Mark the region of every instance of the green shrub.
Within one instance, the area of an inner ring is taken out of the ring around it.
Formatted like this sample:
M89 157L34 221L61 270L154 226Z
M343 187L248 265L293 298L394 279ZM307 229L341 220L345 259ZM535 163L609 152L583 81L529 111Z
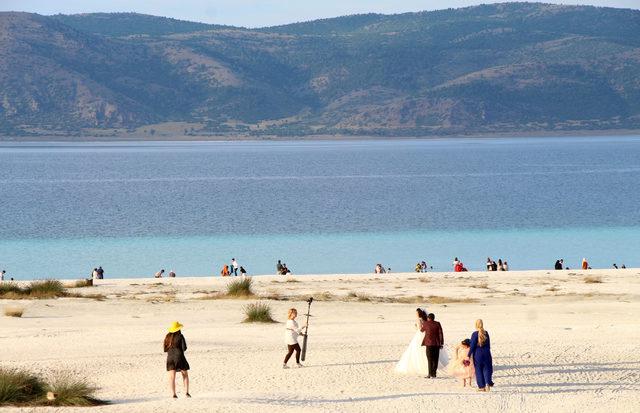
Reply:
M105 402L96 398L95 395L97 388L88 384L82 379L69 376L62 376L54 379L52 383L48 387L48 391L54 394L56 398L48 401L49 404L57 406L92 406L106 404Z
M45 385L43 381L31 373L15 369L8 369L0 368L0 406L13 405L30 404L43 399L45 392Z
M248 323L254 322L265 323L274 323L275 321L272 317L271 313L271 309L268 303L257 302L243 306L243 310L246 316L243 322Z
M234 297L245 297L254 295L252 288L252 277L246 277L241 279L231 281L227 285L227 295Z

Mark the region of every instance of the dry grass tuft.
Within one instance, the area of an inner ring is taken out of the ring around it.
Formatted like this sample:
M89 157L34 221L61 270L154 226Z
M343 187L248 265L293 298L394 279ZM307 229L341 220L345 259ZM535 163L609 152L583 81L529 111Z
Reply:
M419 277L419 282L424 283L428 283L431 281L425 276Z
M250 297L255 295L253 291L253 281L251 277L244 277L246 278L237 279L229 282L226 287L227 291L226 295L229 297L239 297L243 298Z
M10 317L14 317L21 318L24 313L24 307L16 307L10 306L12 307L5 307L4 311L4 315Z
M244 323L252 323L256 322L261 323L273 323L277 322L273 318L271 312L271 308L269 304L261 302L257 302L243 306L243 311L245 315Z
M81 279L83 280L78 280L67 286L67 288L75 288L92 287L93 285L93 279Z
M475 285L471 285L471 288L484 289L489 289L488 284L487 282L483 282Z
M545 290L551 292L556 292L560 290L561 289L556 286L553 286L548 288Z
M587 276L584 278L584 282L588 284L603 283L602 278L598 276Z

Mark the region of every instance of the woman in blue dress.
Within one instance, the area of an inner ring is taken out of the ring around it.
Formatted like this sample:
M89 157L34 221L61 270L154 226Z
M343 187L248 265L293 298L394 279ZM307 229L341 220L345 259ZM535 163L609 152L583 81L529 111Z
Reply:
M488 332L484 329L482 319L477 319L475 325L476 331L472 333L470 349L469 350L468 357L473 357L476 379L478 387L478 391L489 391L493 385L492 376L493 372L492 357L490 349L490 340Z

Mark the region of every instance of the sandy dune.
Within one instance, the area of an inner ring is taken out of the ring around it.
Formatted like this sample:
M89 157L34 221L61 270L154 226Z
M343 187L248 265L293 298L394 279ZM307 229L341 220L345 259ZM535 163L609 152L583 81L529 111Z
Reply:
M285 277L254 277L257 294L268 298L279 324L259 325L243 324L242 306L252 300L215 299L215 291L223 291L226 279L202 278L150 280L102 280L97 286L73 290L80 293L104 295L104 300L73 298L19 302L0 299L0 306L21 305L27 307L23 318L0 317L1 365L23 367L49 374L68 371L85 376L100 387L99 395L113 404L91 410L114 412L156 412L179 411L197 412L328 411L450 411L623 412L640 411L640 269L621 270L567 271L538 271L498 273L363 275L299 276L289 283ZM392 368L413 335L414 308L418 305L429 308L443 324L446 343L451 346L472 333L474 319L483 318L492 340L496 387L489 395L462 388L449 376L434 380L396 375ZM182 321L189 348L186 355L191 365L192 399L171 400L167 387L161 343L167 326L174 320ZM282 370L284 320L289 306L305 309L304 297L315 296L306 369ZM588 276L601 283L586 283Z

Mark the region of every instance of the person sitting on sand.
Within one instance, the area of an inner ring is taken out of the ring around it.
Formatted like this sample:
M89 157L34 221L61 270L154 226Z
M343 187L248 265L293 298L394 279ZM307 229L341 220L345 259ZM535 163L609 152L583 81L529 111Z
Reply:
M162 269L161 270L155 273L155 278L162 278L165 271L166 270Z
M588 263L588 262L585 257L584 259L583 257L582 262L582 270L585 270L590 269Z
M300 355L301 349L298 341L298 337L302 332L303 326L299 328L297 321L295 320L297 316L297 309L291 307L288 311L288 319L286 323L285 338L285 344L287 345L288 351L284 359L283 369L289 369L287 363L295 350L297 367L304 367L300 362Z
M472 385L472 379L474 376L474 368L473 361L468 358L468 355L471 343L469 339L464 339L461 343L457 345L454 351L454 360L449 366L449 374L462 380L463 387L466 387L468 381L470 388Z
M95 280L96 279L98 279L98 273L97 268L94 268L92 272L91 278Z
M276 265L277 275L284 275L282 271L283 271L283 266L281 262L281 260L278 260Z
M563 260L561 259L557 260L556 261L554 267L555 270L562 270L563 268Z
M487 271L491 271L493 270L492 261L490 257L488 257L487 260L486 265Z
M420 273L422 272L422 267L421 263L417 263L415 267L415 272Z
M97 270L98 275L98 279L104 279L104 271L102 267L100 265Z
M229 268L227 264L223 265L221 272L221 276L230 276Z
M461 261L457 261L459 262L454 266L454 272L464 272L468 271L464 266L464 265Z
M245 277L247 273L247 272L242 265L241 267L240 265L240 272L242 277Z
M453 267L455 272L455 269L460 263L459 259L457 258L459 257L455 257L453 263Z
M174 270L172 270L168 273L168 277L173 278L177 277L176 276L176 274Z
M292 274L286 263L283 263L282 275Z
M473 360L478 391L489 391L494 384L492 380L493 368L489 334L483 327L483 321L479 319L475 322L476 331L472 332L470 347L467 356L467 360Z
M169 373L170 388L173 399L177 398L175 380L176 376L176 372L181 372L183 379L183 384L185 391L185 396L190 398L189 387L189 380L188 371L190 367L184 354L187 349L186 341L181 332L183 325L175 320L170 327L164 341L164 350L167 354L166 368Z
M507 262L506 259L503 263L503 271L509 271L509 267Z

